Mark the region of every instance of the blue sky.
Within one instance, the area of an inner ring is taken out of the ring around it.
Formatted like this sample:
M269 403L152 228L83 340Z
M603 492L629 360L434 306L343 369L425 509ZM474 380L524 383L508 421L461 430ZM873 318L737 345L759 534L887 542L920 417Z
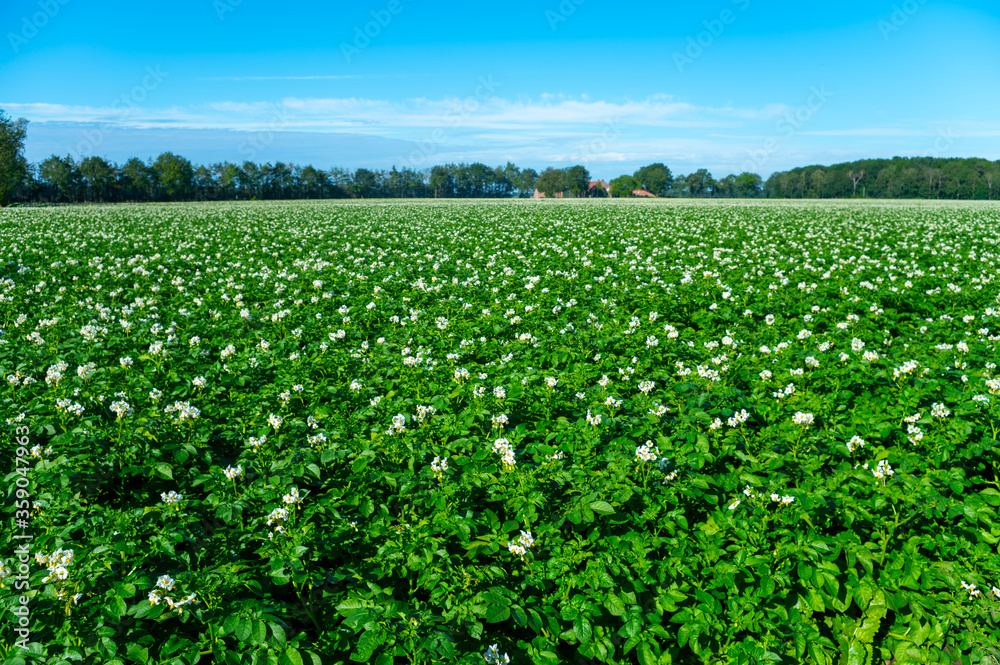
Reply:
M860 158L928 155L1000 159L1000 8L995 1L952 3L929 0L816 2L808 6L759 0L718 0L700 3L627 3L598 0L557 0L488 4L402 0L276 3L259 0L182 0L162 1L6 0L0 10L0 110L30 120L26 153L35 163L52 154L147 159L169 149L198 163L252 160L353 168L426 167L450 161L512 162L537 169L583 163L595 177L611 178L651 162L664 162L677 174L705 167L718 177L747 170L763 175L801 165L836 163Z

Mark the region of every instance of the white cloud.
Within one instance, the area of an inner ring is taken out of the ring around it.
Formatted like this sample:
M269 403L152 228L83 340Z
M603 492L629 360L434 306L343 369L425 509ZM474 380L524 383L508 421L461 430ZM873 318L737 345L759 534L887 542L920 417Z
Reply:
M398 102L361 98L285 98L277 102L240 102L220 101L194 106L159 109L139 107L99 107L35 103L3 105L11 113L39 121L108 122L135 128L172 127L246 130L267 129L294 129L324 132L367 127L372 131L397 136L413 128L442 129L465 127L500 130L567 130L614 121L632 126L686 129L733 127L749 122L776 118L789 109L781 105L769 105L759 108L709 107L675 101L665 96L658 96L641 101L615 102L565 99L554 101L547 95L541 101L525 100L510 101L499 97L482 98L471 96L436 99L417 98Z

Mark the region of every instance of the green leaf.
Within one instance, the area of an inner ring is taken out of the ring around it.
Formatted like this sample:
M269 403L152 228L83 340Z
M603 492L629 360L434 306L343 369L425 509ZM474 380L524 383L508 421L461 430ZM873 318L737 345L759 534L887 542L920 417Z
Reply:
M167 479L173 479L172 468L170 464L166 462L159 462L154 467L154 473L160 477Z
M336 605L336 609L343 615L349 614L351 610L359 609L365 607L365 605L361 600L349 598Z
M578 641L583 645L584 645L590 642L593 632L591 624L583 614L579 614L574 621L574 632Z
M363 633L358 641L355 652L351 655L351 659L360 662L366 662L370 660L375 650L384 642L385 637L381 630L368 630Z
M250 642L250 623L249 619L240 619L236 625L236 639L242 642Z
M301 655L297 649L291 646L290 646L285 650L284 654L288 661L292 665L303 665L303 659Z
M637 653L639 661L642 665L657 665L657 661L651 650L650 646L646 641L639 644Z
M264 644L266 637L266 624L262 621L255 621L252 625L250 640L254 644Z
M625 612L626 609L624 604L619 597L612 592L605 597L604 605L612 616L622 616Z
M231 634L235 632L237 626L240 618L236 615L229 615L224 621L222 630L223 634Z
M127 648L127 657L140 663L146 663L148 660L148 649L136 644L130 644Z
M604 501L595 501L590 504L590 508L595 512L599 514L606 515L614 514L615 512L614 508L608 503Z
M485 620L490 623L495 623L504 621L510 617L510 612L509 607L497 605L488 605L485 616Z

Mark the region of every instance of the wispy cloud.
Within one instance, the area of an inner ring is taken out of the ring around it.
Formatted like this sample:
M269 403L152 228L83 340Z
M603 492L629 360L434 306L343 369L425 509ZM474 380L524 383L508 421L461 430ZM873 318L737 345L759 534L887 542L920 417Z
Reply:
M658 96L639 101L612 102L575 99L509 100L498 97L472 101L456 97L436 99L418 98L395 102L365 98L308 98L288 97L275 102L241 102L221 101L192 106L161 109L133 107L125 114L121 108L35 103L4 103L8 111L41 121L99 122L117 119L125 125L138 128L171 127L254 130L265 124L272 126L275 113L282 117L281 128L315 131L338 131L368 128L372 131L394 134L417 128L458 127L491 130L543 130L556 132L616 119L631 126L691 129L737 127L749 122L778 118L789 110L786 106L777 104L751 108L701 106Z
M229 158L241 139L234 133L261 132L276 136L270 159L302 160L308 144L338 146L331 154L367 154L372 158L363 164L404 164L416 154L421 165L451 161L514 162L534 166L581 163L623 172L640 164L663 161L680 171L704 167L716 174L741 171L750 151L760 146L795 108L780 103L744 107L700 105L666 95L655 95L639 100L609 100L551 95L511 99L498 96L419 98L393 100L363 97L287 97L272 101L218 101L158 108L72 105L44 103L0 103L10 115L44 123L79 127L66 141L70 147L80 142L84 126L107 123L129 132L130 141L142 135L178 153L207 149L204 138L196 140L186 149L181 136L213 136L215 159ZM845 155L858 158L875 144L884 155L904 154L928 144L926 140L913 149L914 137L937 137L939 123L902 122L885 126L823 126L796 133L767 164L776 171L803 163L822 163ZM1000 123L957 122L946 125L950 137L1000 137ZM56 153L63 154L67 148L57 144ZM609 137L609 122L617 129ZM165 137L178 136L176 144Z
M340 80L351 79L384 78L389 75L383 75L376 77L361 75L318 75L296 76L287 75L289 76L229 76L201 77L196 80L209 81L266 81L289 80Z

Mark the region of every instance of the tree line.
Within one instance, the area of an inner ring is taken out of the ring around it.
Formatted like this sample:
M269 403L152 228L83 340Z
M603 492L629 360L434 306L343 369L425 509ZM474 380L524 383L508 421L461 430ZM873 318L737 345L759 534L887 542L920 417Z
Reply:
M1000 160L994 162L979 158L895 157L891 159L869 159L826 166L815 165L797 168L771 175L764 185L764 195L775 198L846 198L858 196L872 198L903 198L993 200L1000 197Z
M29 164L23 155L28 121L11 119L0 110L0 206L8 202L29 203L116 202L358 198L495 198L530 197L537 190L548 197L630 197L644 191L658 197L721 198L841 198L858 197L897 198L993 199L1000 187L1000 163L976 158L903 158L863 160L830 166L809 166L772 174L765 183L758 174L746 172L715 179L706 168L675 176L664 163L654 163L613 179L606 190L601 182L594 183L587 168L581 165L537 171L510 163L495 168L481 163L446 164L419 171L408 168L383 170L332 168L327 170L281 162L260 164L252 162L197 165L169 151L145 162L134 157L119 165L96 155L78 160L54 155L37 164Z

